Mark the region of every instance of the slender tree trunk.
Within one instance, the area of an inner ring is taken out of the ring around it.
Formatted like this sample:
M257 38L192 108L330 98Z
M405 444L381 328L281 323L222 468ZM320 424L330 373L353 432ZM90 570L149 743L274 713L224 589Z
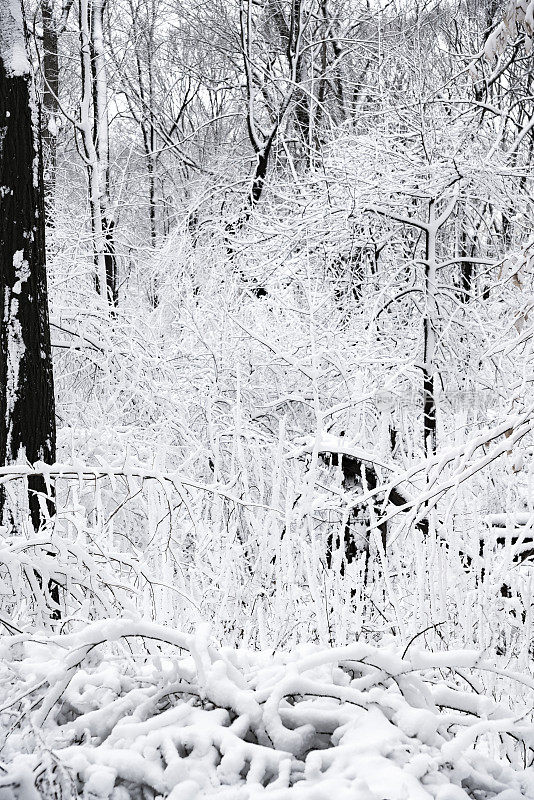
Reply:
M156 139L154 111L154 86L152 65L154 45L154 27L155 11L152 7L152 19L146 30L146 69L142 68L139 45L135 49L135 56L137 75L138 89L142 107L138 116L134 110L133 105L128 98L132 115L139 125L141 130L148 180L149 218L150 247L155 248L157 243L156 190L155 175L156 159L155 155ZM139 43L144 37L138 27L137 19L139 12L139 8L130 0L130 7L132 19L132 27L133 41ZM148 86L145 88L145 73L148 80ZM153 305L157 305L157 300Z
M436 237L434 201L429 202L429 225L426 235L425 272L425 295L426 305L423 323L424 341L423 368L423 434L425 455L429 457L435 453L436 447L436 413L434 375L434 366L436 347L436 335L438 315L438 308L436 299L437 287Z
M423 441L425 456L429 459L436 451L436 413L434 368L437 339L438 308L436 299L437 289L437 267L436 250L437 228L435 224L435 203L432 199L429 204L428 227L425 234L425 310L423 323ZM424 536L428 535L430 529L428 515L418 525Z
M96 169L99 173L98 183L100 192L99 201L104 243L104 253L106 296L110 305L115 308L118 304L118 284L117 265L114 240L114 232L115 224L110 200L109 179L109 130L107 108L107 83L103 29L104 21L105 0L91 0L91 51L93 114L93 138L96 157Z
M89 198L94 249L95 274L95 285L100 295L114 308L118 302L118 286L116 258L114 240L114 224L109 197L109 167L107 97L103 36L103 22L104 4L98 0L90 6L88 0L79 0L79 24L81 51L82 96L80 106L80 121L78 126L82 139L88 176Z
M460 299L464 304L469 303L473 286L474 274L474 265L472 261L467 260L460 262ZM465 230L461 230L459 253L461 259L466 259L471 255L467 233Z
M53 0L41 0L41 10L43 29L43 71L44 81L42 138L44 167L45 191L46 195L53 195L55 187L57 152L57 127L60 111L58 99L59 89L58 29L53 11Z
M155 249L157 241L156 198L155 169L155 160L156 138L154 119L154 109L155 105L153 76L152 71L152 47L150 42L148 61L149 97L149 136L147 140L148 146L146 153L149 188L149 204L150 234L151 246Z
M148 127L144 121L142 128L148 179L149 209L149 220L150 242L152 249L156 249L157 239L156 194L155 169L156 163L155 151L156 147L156 136L154 120L154 87L152 69L152 31L151 29L148 44L148 118ZM158 289L155 276L151 275L149 298L152 306L156 308L159 302ZM142 72L139 57L137 61L140 88L142 85Z
M311 161L311 154L312 130L313 118L311 112L311 100L309 92L303 89L307 77L306 73L307 69L303 55L298 60L296 67L296 74L297 86L294 92L295 110L295 116L297 128L302 144L303 162L307 167ZM310 73L314 70L313 60L309 67Z
M156 198L155 175L155 168L153 151L154 149L154 135L153 128L151 128L150 143L151 141L150 150L146 152L146 159L148 176L149 208L150 242L152 250L155 250L157 242ZM155 308L159 305L159 295L156 277L152 273L150 280L149 299L152 307Z
M1 318L0 341L0 465L55 461L55 413L47 296L44 232L42 160L38 155L31 111L31 79L22 25L22 7L13 0L0 0L0 187L0 310ZM40 507L36 492L47 491L42 477L33 477L29 480L28 505L33 525L37 530L41 521ZM10 524L16 522L20 509L8 508L5 497L0 494L0 521Z
M88 178L88 188L96 274L96 287L102 298L107 299L106 279L105 240L101 209L101 200L100 171L98 167L98 158L93 137L94 124L91 109L92 87L91 46L91 38L89 20L90 14L87 0L79 0L79 22L81 65L81 93L79 130L81 135L83 145Z

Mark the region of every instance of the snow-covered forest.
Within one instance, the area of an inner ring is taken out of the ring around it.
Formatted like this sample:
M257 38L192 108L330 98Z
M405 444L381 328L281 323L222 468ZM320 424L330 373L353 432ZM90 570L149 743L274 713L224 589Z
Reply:
M534 2L528 0L51 0L0 0L0 800L261 800L534 800Z

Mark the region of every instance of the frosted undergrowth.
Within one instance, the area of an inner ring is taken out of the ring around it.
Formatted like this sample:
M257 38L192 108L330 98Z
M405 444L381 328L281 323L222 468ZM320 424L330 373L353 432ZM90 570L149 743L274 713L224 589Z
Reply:
M149 622L110 620L91 624L78 632L42 638L35 635L4 636L1 642L0 704L2 729L0 798L82 798L94 800L226 798L241 800L269 797L275 800L460 800L464 798L511 800L534 797L534 729L528 704L520 711L496 704L484 688L485 676L497 677L532 695L534 678L516 675L474 651L431 652L420 648L418 639L404 649L378 648L359 642L335 649L303 645L286 654L214 648L204 627L191 636Z

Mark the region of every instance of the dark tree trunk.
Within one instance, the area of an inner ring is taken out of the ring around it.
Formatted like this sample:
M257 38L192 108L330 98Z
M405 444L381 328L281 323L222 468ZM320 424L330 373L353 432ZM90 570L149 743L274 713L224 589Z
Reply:
M462 303L467 304L472 300L473 292L476 287L476 263L468 259L476 257L476 244L479 238L479 233L483 224L484 214L487 207L485 205L478 221L474 226L474 230L469 236L466 228L469 224L469 220L466 215L459 239L459 255L462 260L460 263L460 274L459 279L460 285L459 298Z
M269 158L274 140L275 133L273 133L266 143L264 147L256 153L256 165L253 176L250 192L237 220L226 225L226 232L228 235L226 239L226 246L228 255L233 257L234 253L234 247L233 238L247 223L260 200L265 184L269 162ZM241 272L241 277L244 283L248 285L251 292L257 297L262 297L267 295L267 291L264 286L253 283Z
M461 286L460 299L465 304L470 302L471 298L471 293L473 288L474 272L474 265L472 261L466 260L461 262L460 267L460 280ZM471 255L467 233L462 231L460 239L460 257L466 259Z
M19 63L5 63L0 54L0 185L3 189L0 195L0 311L2 315L0 334L0 465L43 461L49 464L55 462L55 415L45 260L42 170L42 159L38 158L31 115L29 70ZM42 477L32 477L29 482L29 508L33 525L37 529L41 521L39 503L35 492L47 491ZM4 497L0 495L0 520L15 521L17 509L8 509ZM23 45L22 31L0 29L0 37L20 37ZM9 27L0 13L0 24Z
M432 374L428 369L423 369L423 432L425 448L425 454L429 457L435 452L436 446L436 415L434 378Z
M249 199L249 203L244 216L243 224L247 221L251 213L260 200L266 180L269 158L272 147L274 137L271 137L267 142L261 151L257 153L257 161L252 183L251 191Z
M157 231L156 208L155 174L154 167L154 159L151 153L147 153L147 166L149 190L149 219L150 241L151 247L155 250L157 242Z
M298 133L302 144L303 164L307 166L310 164L312 155L310 137L311 128L310 99L309 95L302 87L305 82L305 70L304 59L300 57L297 66L297 86L294 91L295 107L295 116ZM313 70L313 63L310 68Z
M119 288L118 281L117 262L114 238L114 220L104 215L105 210L101 208L102 232L104 243L104 257L106 280L106 295L112 315L115 315L115 310L118 306L119 300ZM100 279L98 273L98 257L95 255L95 271L94 278L96 291L100 294ZM93 221L92 228L94 235L94 223ZM94 220L94 209L92 215L92 220Z
M155 132L152 117L153 94L152 87L151 73L149 73L150 118L150 124L148 128L144 121L142 123L142 130L148 179L149 211L149 221L150 243L152 249L155 250L157 243L156 191L155 174ZM152 277L149 295L150 302L154 309L159 305L158 288L154 277ZM139 65L139 75L141 73Z
M117 265L114 237L114 220L103 216L103 229L105 244L105 251L106 281L108 301L113 310L118 306L119 296Z
M436 253L435 231L427 230L426 235L425 258L425 283L427 303L423 323L424 338L423 347L423 366L422 370L423 386L423 444L425 456L430 459L436 452L437 436L437 423L435 393L434 360L436 345L436 335L434 314L429 309L434 306L436 287L435 271ZM429 520L426 515L419 523L419 527L425 537L430 533ZM433 209L434 201L430 201L429 224L433 219Z

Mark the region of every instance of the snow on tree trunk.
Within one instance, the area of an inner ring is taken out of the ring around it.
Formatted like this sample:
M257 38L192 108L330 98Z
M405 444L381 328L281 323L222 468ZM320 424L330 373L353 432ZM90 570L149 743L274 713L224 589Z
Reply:
M435 212L434 203L432 199L429 204L429 220L426 235L425 272L425 291L426 305L423 323L424 345L423 370L423 433L425 454L428 458L436 452L436 412L434 379L437 323L439 313L436 299L437 285L436 235L438 229L435 225Z
M90 26L90 9L88 0L80 0L79 7L79 21L82 91L80 106L80 121L78 126L82 139L88 178L88 186L96 272L96 287L103 299L107 301L106 256L106 240L105 229L101 211L103 192L101 184L101 171L99 167L99 161L94 139L94 109L90 108L93 95L92 49Z
M57 155L57 132L60 109L58 100L59 88L58 28L53 11L53 0L42 0L41 5L43 28L43 66L44 86L43 101L44 117L42 129L43 151L45 170L45 192L50 195L54 193Z
M25 46L21 5L13 0L0 0L0 306L2 317L0 332L0 465L41 461L52 463L55 459L55 419L45 260L42 177L42 164L37 154L31 108L31 74ZM38 527L40 520L39 502L34 492L45 490L43 478L34 475L28 480L29 509L34 527ZM0 495L0 519L5 522L16 518L16 509L10 508Z
M92 0L90 7L91 24L92 84L94 119L93 135L97 160L96 168L99 172L100 202L100 212L104 241L104 251L106 291L109 304L113 307L118 306L118 287L115 248L114 243L114 224L109 191L109 138L108 129L106 64L103 33L104 21L105 0Z

